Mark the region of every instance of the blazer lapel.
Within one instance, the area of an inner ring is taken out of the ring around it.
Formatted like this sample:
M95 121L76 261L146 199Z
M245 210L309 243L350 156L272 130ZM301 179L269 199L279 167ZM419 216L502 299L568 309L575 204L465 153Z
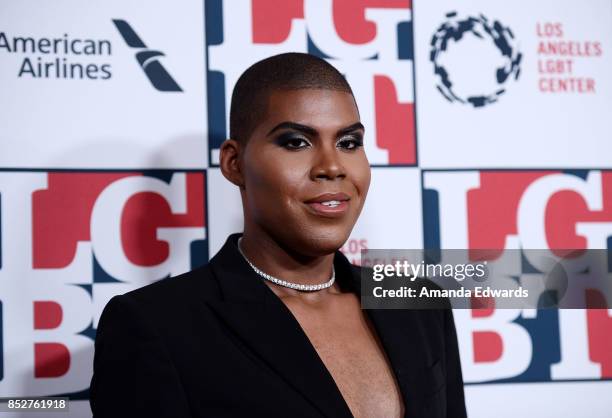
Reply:
M386 310L364 309L364 311L372 321L391 364L404 401L406 417L418 416L422 401L428 395L432 388L437 388L440 382L435 380L436 376L430 373L430 365L435 361L431 358L431 353L426 351L426 334L421 322L416 319L420 312L401 309Z
M431 365L437 360L432 357L432 353L427 351L428 339L422 315L427 315L432 312L406 309L362 309L365 315L371 320L391 365L404 401L406 417L419 416L422 402L432 388L437 388L439 381L433 381L440 376L431 373ZM335 266L345 270L344 276L352 278L349 289L361 297L361 268L352 265L342 254L338 253L336 259Z
M261 277L254 272L239 253L237 247L237 240L241 234L232 234L219 253L212 258L210 264L218 280L224 299L206 302L225 324L266 364L324 415L332 417L352 417L350 410L332 377L292 313L276 295L261 281Z
M223 299L206 302L219 317L252 352L257 356L324 415L334 417L352 417L350 410L332 377L292 313L249 266L238 251L237 241L241 234L231 234L221 250L211 259L210 264L217 278L223 295ZM419 311L364 309L365 313L371 321L384 348L399 385L405 403L407 415L414 415L415 409L427 386L426 364L432 360L423 345L424 331L418 317ZM341 252L337 251L334 260L337 280L340 286L360 296L361 280L359 269L352 265Z

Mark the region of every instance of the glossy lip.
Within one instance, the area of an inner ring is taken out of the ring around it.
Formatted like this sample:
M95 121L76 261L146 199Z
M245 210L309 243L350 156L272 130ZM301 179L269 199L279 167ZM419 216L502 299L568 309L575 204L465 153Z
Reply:
M318 196L308 200L304 202L307 203L319 203L327 201L335 200L340 201L346 201L350 200L350 196L346 194L341 192L336 192L338 193L325 193Z
M351 197L344 193L326 193L304 202L311 212L319 216L331 218L337 218L342 216L348 211L350 198ZM337 207L329 207L322 204L321 202L329 201L334 200L341 202Z

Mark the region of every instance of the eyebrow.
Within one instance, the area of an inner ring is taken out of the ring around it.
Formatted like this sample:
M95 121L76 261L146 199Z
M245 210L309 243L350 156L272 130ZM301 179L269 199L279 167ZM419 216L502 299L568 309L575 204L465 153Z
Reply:
M282 122L277 125L268 132L268 136L278 130L283 129L291 129L299 131L309 135L314 136L318 134L317 130L309 126L293 122L287 122ZM358 122L346 127L339 130L337 134L341 135L358 130L365 130L363 123Z

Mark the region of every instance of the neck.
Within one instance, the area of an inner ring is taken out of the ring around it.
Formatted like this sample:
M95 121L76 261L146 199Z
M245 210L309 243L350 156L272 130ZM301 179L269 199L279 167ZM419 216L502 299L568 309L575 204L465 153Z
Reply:
M314 285L324 283L330 279L332 272L334 253L321 256L305 256L291 249L289 245L284 245L280 243L263 233L252 233L246 227L241 242L242 251L249 261L254 264L257 268L270 275L289 282L308 285ZM269 287L282 289L282 293L290 295L296 295L303 292L287 288L268 282ZM337 290L334 285L330 288L315 292L314 293Z

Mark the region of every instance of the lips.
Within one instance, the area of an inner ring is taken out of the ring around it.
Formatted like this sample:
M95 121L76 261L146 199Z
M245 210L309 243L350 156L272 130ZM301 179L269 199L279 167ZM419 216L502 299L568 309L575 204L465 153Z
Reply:
M349 206L350 196L344 193L339 192L337 193L326 193L305 201L306 204L315 214L327 217L335 217L342 216L347 211Z
M328 193L322 194L316 197L309 200L305 201L305 203L321 203L331 201L346 201L350 200L350 196L344 193L339 192L337 193Z

